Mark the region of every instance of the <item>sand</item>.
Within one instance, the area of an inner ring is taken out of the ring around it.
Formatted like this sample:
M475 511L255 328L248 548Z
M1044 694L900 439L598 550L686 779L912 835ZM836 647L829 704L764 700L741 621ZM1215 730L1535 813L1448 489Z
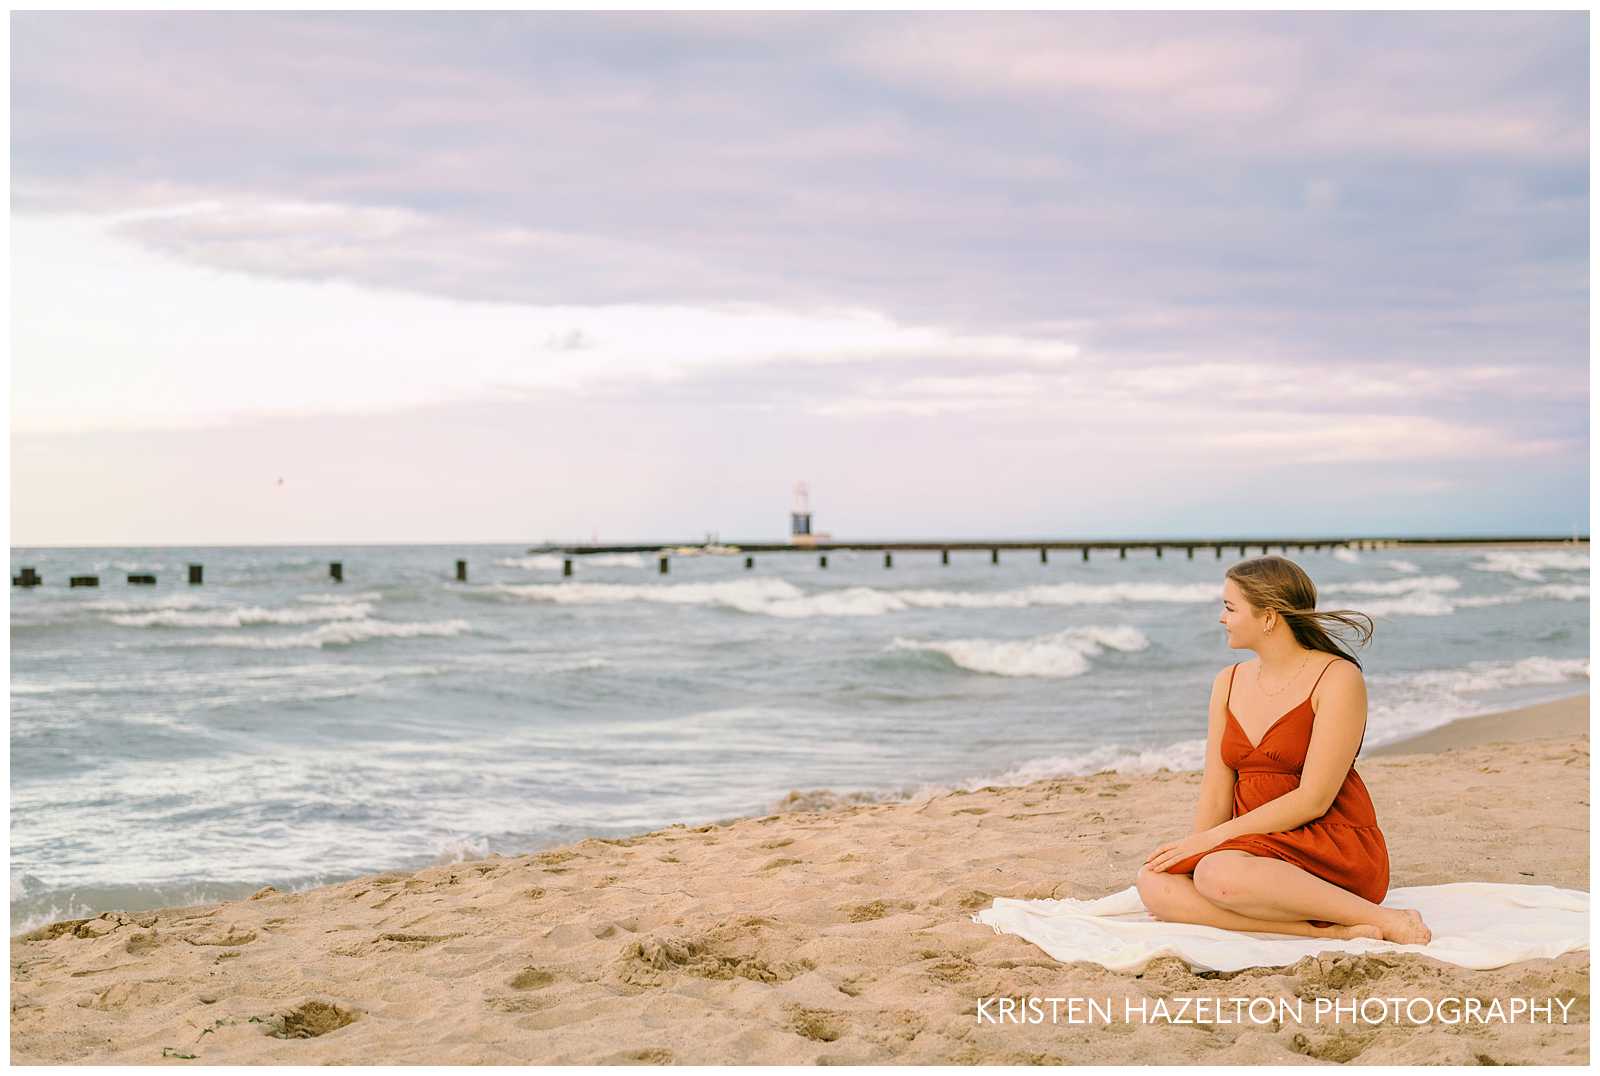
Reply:
M1192 974L1178 958L1158 958L1140 976L1054 960L1027 942L968 920L996 896L1094 898L1127 886L1154 845L1188 832L1200 774L1163 771L1148 775L1101 774L896 803L792 812L616 839L590 839L549 851L370 877L301 893L264 892L249 900L56 924L12 941L12 1063L1141 1063L1586 1064L1589 1056L1588 952L1476 972L1413 954L1326 954L1283 968ZM1365 754L1359 764L1389 841L1392 887L1470 880L1532 882L1588 890L1589 756L1586 697L1484 718L1420 739L1438 748ZM1574 998L1570 1024L1217 1024L979 1025L977 999L1007 995L1115 998L1198 996Z

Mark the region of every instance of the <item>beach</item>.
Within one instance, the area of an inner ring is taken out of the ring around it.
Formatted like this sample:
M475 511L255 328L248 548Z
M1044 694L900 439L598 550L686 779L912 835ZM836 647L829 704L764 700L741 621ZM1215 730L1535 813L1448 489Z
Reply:
M1589 1059L1589 952L1475 972L1413 954L1324 954L1287 967L1195 974L1178 958L1158 958L1136 975L1054 960L1026 941L969 921L996 896L1093 898L1126 888L1152 847L1189 832L1200 773L1163 771L1056 778L890 803L855 803L797 792L781 813L574 843L524 856L496 856L291 893L263 890L250 899L57 923L11 941L13 1064L728 1063L1209 1063L1586 1064ZM1391 851L1391 888L1461 881L1532 883L1588 890L1589 749L1586 695L1461 721L1358 759ZM1114 999L1204 996L1571 998L1570 1022L1470 1025L980 1024L980 997L1067 995Z

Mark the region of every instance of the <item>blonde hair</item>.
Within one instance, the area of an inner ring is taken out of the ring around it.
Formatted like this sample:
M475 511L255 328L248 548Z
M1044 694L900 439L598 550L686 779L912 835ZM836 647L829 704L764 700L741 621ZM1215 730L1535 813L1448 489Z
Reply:
M1325 621L1342 625L1356 632L1358 645L1365 646L1372 636L1374 627L1371 617L1357 611L1344 609L1328 611L1316 609L1317 592L1314 584L1306 572L1292 560L1275 555L1267 555L1238 562L1226 570L1225 576L1235 582L1247 602L1258 611L1276 611L1302 646L1345 658L1360 667L1359 661L1335 639L1324 626Z

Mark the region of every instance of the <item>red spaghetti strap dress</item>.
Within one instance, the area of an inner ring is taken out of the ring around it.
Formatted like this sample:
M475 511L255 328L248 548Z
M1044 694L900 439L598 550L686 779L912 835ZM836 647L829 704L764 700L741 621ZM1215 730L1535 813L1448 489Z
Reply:
M1366 787L1352 764L1334 801L1325 814L1294 829L1273 833L1240 835L1167 867L1168 874L1191 874L1203 856L1224 849L1236 849L1289 862L1329 882L1378 904L1388 892L1389 872L1388 850ZM1233 813L1235 818L1298 787L1314 719L1310 695L1268 727L1259 744L1251 744L1229 708L1220 750L1224 762L1237 773ZM1308 920L1315 926L1333 925L1323 920ZM1234 672L1230 674L1229 702Z

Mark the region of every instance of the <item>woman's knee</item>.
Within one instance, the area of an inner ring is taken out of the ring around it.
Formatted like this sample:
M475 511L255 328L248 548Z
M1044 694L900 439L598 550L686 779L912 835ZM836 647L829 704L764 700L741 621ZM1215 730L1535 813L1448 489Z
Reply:
M1136 876L1135 884L1147 911L1159 918L1166 905L1166 900L1176 877L1168 873L1152 870L1147 864L1140 868Z
M1196 865L1193 874L1196 892L1214 903L1225 903L1238 898L1241 894L1238 863L1245 855L1227 855L1214 854L1203 857Z

